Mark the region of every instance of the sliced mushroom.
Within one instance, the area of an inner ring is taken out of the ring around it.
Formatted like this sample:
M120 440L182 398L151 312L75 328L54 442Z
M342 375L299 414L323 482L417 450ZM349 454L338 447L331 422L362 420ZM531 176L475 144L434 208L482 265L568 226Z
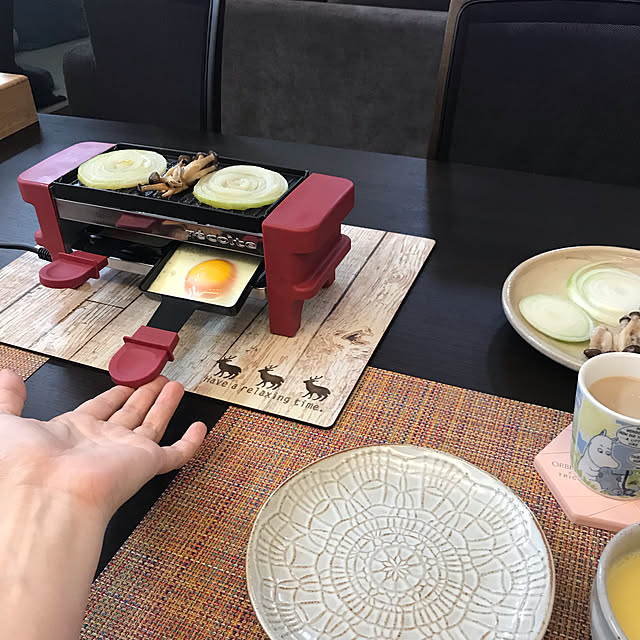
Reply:
M614 334L614 349L617 351L621 351L624 347L624 345L620 346L622 341L625 339L625 334L623 333L631 319L628 315L621 318L620 317L618 329Z
M635 315L629 314L620 319L619 331L616 335L615 345L617 351L624 351L626 347L634 343L634 335L640 335L640 315Z
M613 350L613 336L611 332L607 327L601 326L597 326L593 331L591 335L589 347L584 350L584 354L588 359L602 353L605 353Z
M617 346L619 351L625 351L629 352L640 353L640 311L632 311L620 321L625 323L618 336Z

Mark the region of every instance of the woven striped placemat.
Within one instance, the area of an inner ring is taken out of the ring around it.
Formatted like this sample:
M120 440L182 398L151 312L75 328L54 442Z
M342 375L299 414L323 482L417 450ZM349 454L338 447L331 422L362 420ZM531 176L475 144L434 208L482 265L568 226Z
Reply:
M611 533L570 524L533 468L533 457L569 423L570 415L562 412L371 368L364 374L334 428L330 432L238 408L230 408L219 423L215 425L194 460L186 466L119 551L92 588L82 635L84 639L174 640L222 638L265 639L248 598L245 579L245 549L256 513L271 493L294 472L325 455L348 448L375 443L402 443L427 446L458 455L497 476L520 496L538 517L552 548L556 569L556 600L547 639L582 640L589 637L589 593L598 559Z
M44 364L48 359L47 357L5 345L0 343L0 370L7 368L13 370L25 380Z

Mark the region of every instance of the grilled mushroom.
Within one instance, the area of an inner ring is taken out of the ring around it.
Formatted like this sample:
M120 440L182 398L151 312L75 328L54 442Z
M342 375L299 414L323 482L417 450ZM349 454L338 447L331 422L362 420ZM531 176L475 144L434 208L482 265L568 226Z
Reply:
M167 184L173 189L177 189L183 187L183 182L184 166L181 160L180 162L170 169L163 177L163 181Z
M143 193L149 191L155 191L162 192L161 197L166 199L189 188L205 175L218 169L218 157L215 152L211 151L207 154L200 152L193 157L184 154L179 156L178 162L167 170L162 176L155 172L149 175L149 185L138 185L138 192Z
M183 175L184 179L187 183L192 184L198 179L195 177L200 171L209 165L215 165L217 169L218 156L214 152L210 152L208 155L198 154L198 157L186 166Z
M145 184L147 185L138 184L137 187L138 192L143 193L149 191L165 191L169 190L169 186L161 182L162 183L156 184Z
M190 179L191 184L193 184L206 175L215 171L219 169L217 164L205 168L199 171L194 175Z

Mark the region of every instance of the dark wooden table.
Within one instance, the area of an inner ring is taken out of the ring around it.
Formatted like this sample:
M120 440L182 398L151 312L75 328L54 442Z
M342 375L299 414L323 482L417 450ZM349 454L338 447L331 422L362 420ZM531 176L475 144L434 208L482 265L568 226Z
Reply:
M356 184L356 204L346 223L435 238L438 244L369 363L373 366L559 409L572 411L576 374L542 356L515 334L502 313L500 295L503 281L518 263L540 252L571 245L598 244L638 247L640 227L640 189L462 165L440 164L419 159L262 140L169 130L132 124L43 115L39 123L0 142L0 241L31 242L38 223L32 207L21 200L16 181L17 174L44 158L81 140L127 142L182 149L214 149L222 154L255 162L295 167L349 178ZM70 409L111 385L107 374L53 359L29 379L25 415L46 419ZM167 474L152 481L117 513L107 532L101 565L113 554L173 476ZM227 407L222 403L188 393L166 435L167 441L177 436L190 422L200 418L213 425ZM0 267L15 257L16 253L0 249Z

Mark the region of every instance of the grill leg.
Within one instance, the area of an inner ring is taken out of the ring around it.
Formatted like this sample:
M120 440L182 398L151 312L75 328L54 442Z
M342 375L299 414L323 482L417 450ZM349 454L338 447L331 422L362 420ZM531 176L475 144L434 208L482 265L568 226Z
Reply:
M331 274L323 286L323 288L327 288L332 285L335 280L335 268L331 273Z
M268 304L270 327L271 333L284 336L293 337L300 327L303 304L303 300L295 300L288 297L269 292L268 295Z

